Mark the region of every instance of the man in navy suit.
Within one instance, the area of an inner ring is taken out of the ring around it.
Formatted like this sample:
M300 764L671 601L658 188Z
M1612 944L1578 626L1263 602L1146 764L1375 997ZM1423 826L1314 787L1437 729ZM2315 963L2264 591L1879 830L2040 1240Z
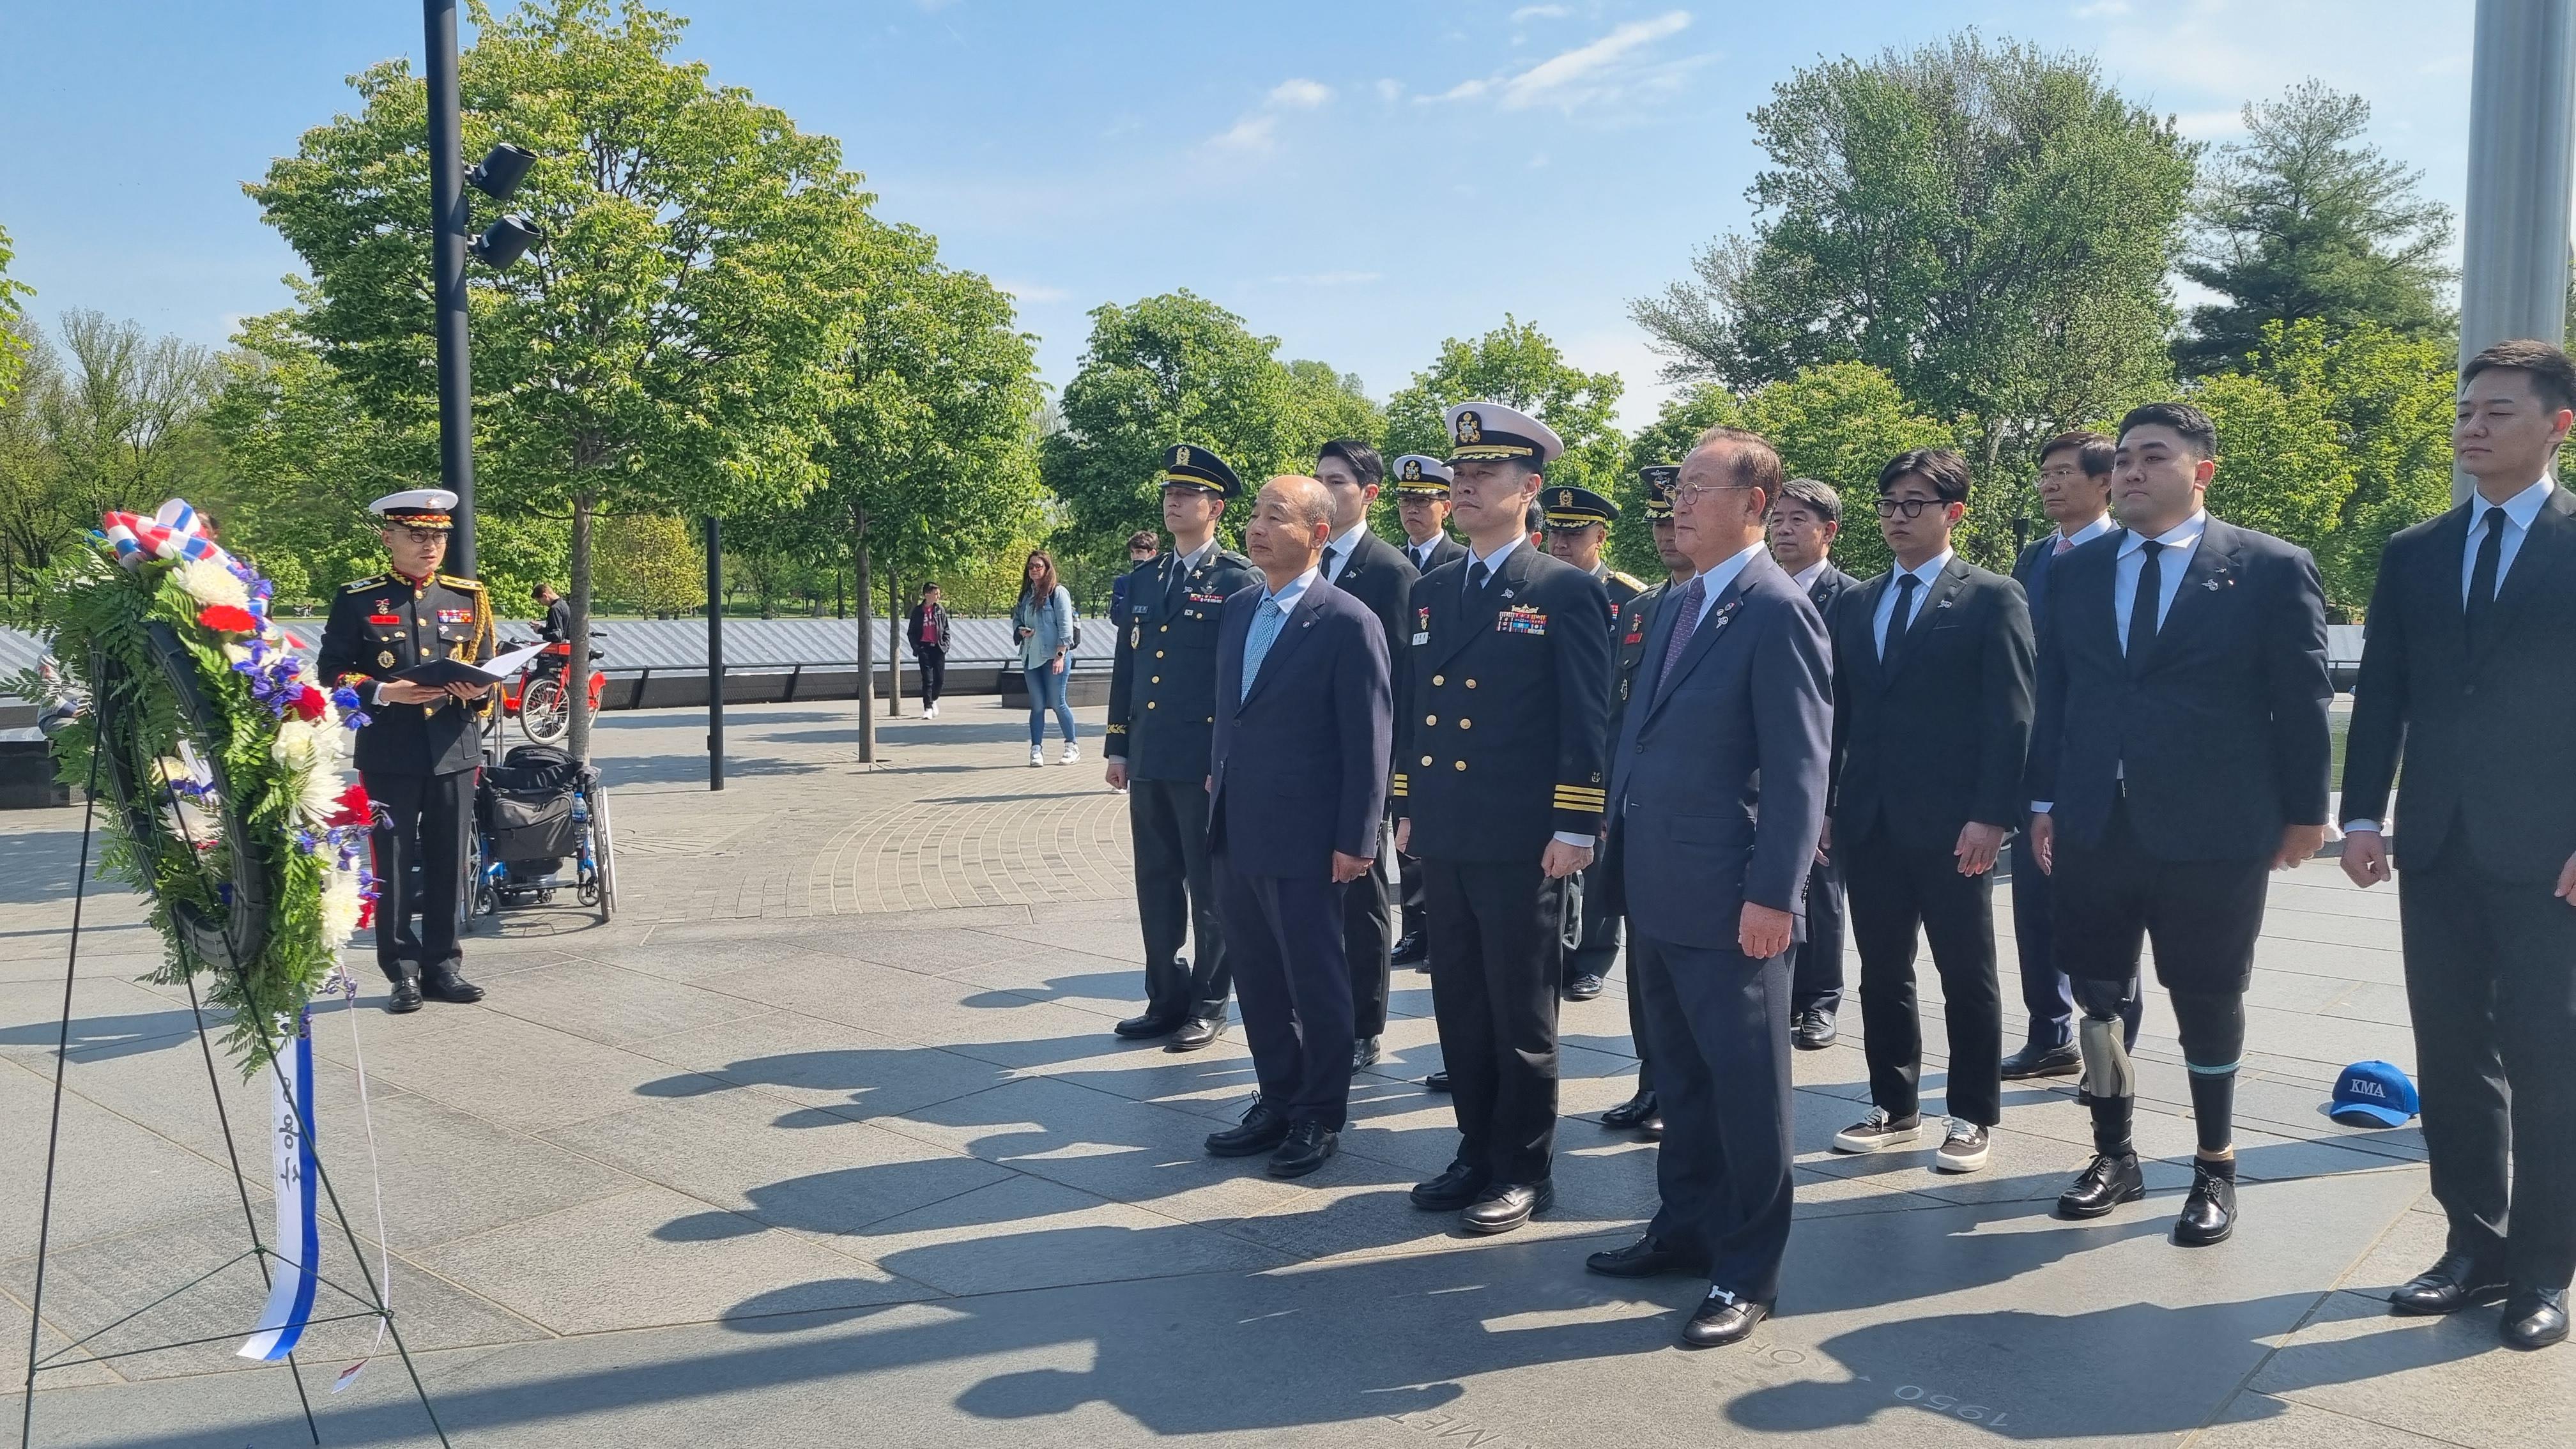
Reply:
M1710 1289L1680 1337L1686 1347L1712 1347L1744 1340L1773 1309L1793 1211L1788 951L1799 932L1802 896L1822 828L1829 762L1832 685L1828 635L1812 603L1764 550L1764 514L1785 480L1778 455L1758 434L1713 427L1684 462L1674 496L1677 537L1700 572L1660 603L1612 757L1609 816L1629 919L1632 990L1641 991L1666 1130L1658 1156L1659 1210L1639 1242L1587 1258L1587 1268L1617 1277L1704 1273Z
M1806 899L1805 936L1792 950L1792 1044L1800 1050L1815 1051L1830 1047L1838 1038L1837 1014L1844 994L1845 894L1841 858L1828 833L1810 873ZM1830 638L1838 602L1861 582L1832 563L1829 553L1842 525L1842 503L1833 486L1812 478L1787 479L1772 506L1767 535L1771 556L1810 599L1825 620Z
M2125 415L2116 444L2114 495L2124 529L2072 550L2054 565L2028 776L2034 852L2056 893L2056 961L2075 981L2096 1155L2056 1205L2066 1218L2099 1218L2146 1191L2131 1135L2136 1076L2121 1031L2142 936L2153 938L2158 979L2169 993L2188 1074L2198 1146L2194 1182L2173 1231L2177 1244L2202 1247L2228 1238L2238 1211L2231 1106L2246 1024L2244 1007L2271 869L2293 867L2315 855L2325 830L2330 753L2324 598L2316 563L2304 548L2210 517L2202 499L2217 468L2215 426L2193 405L2157 402Z
M1220 624L1210 796L1210 849L1247 1040L1253 1053L1261 1094L1238 1127L1209 1136L1206 1150L1222 1157L1270 1153L1269 1174L1286 1179L1312 1172L1334 1153L1346 1113L1353 1054L1352 978L1345 957L1343 896L1373 868L1380 844L1392 734L1389 668L1381 624L1363 603L1322 577L1321 558L1335 517L1332 497L1316 479L1282 475L1264 485L1246 529L1245 547L1263 579L1228 596Z
M2011 847L2011 902L2022 993L2028 1018L2026 1045L2002 1061L2003 1080L2074 1076L2082 1067L2075 1041L2075 997L2071 980L2054 963L2053 906L2049 876L2037 866L2025 815ZM2025 588L2035 638L2044 637L2051 570L2057 557L2114 529L2108 511L2115 443L2111 437L2087 429L2058 434L2042 447L2036 489L2042 510L2053 526L2050 532L2026 545L2016 560L2011 576ZM2131 995L2125 1017L2125 1047L2135 1048L2143 994Z

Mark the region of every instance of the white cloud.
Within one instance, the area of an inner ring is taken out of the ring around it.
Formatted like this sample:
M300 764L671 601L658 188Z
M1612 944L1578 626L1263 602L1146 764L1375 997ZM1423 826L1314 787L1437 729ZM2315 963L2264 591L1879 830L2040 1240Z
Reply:
M1446 91L1437 94L1417 97L1417 103L1430 104L1470 100L1479 97L1491 88L1493 82L1482 79L1472 79L1460 83Z
M1309 109L1320 107L1329 101L1333 95L1331 88L1319 82L1304 78L1291 78L1274 87L1267 97L1267 103L1275 107Z
M1534 4L1523 6L1511 12L1509 19L1511 23L1518 24L1537 19L1560 19L1568 17L1571 13L1568 7L1555 4Z
M1375 89L1381 100L1391 103L1401 98L1405 89L1403 82L1392 78L1382 78L1375 83Z
M1593 93L1601 80L1635 50L1685 30L1692 23L1690 14L1676 9L1649 20L1622 24L1601 38L1548 59L1504 83L1503 108L1520 109L1553 102L1572 103Z
M1272 284L1317 287L1334 287L1358 285L1376 282L1383 277L1378 271L1335 270L1316 273L1279 275L1268 278Z
M2131 6L2128 0L2091 0L2091 2L2078 6L2072 13L2077 19L2094 19L2120 17L2130 14Z
M2177 128L2187 139L2206 140L2235 135L2244 129L2241 109L2184 112L2174 117Z
M1067 300L1071 294L1067 289L1048 285L1005 281L996 281L994 285L1020 302L1030 304L1045 304Z
M1206 144L1211 148L1244 151L1268 151L1275 148L1277 117L1269 114L1246 115L1229 129L1211 138Z

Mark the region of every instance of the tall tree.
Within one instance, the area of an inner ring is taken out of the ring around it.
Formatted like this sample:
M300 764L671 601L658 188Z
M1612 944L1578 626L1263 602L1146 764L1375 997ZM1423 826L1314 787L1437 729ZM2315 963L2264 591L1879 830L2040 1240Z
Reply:
M1313 438L1291 372L1275 356L1278 340L1253 334L1240 316L1184 290L1093 310L1091 337L1074 377L1061 395L1062 429L1046 437L1041 454L1046 483L1068 510L1070 541L1076 549L1104 549L1159 518L1157 478L1163 451L1177 443L1211 447L1249 483L1282 471L1302 470Z
M539 156L512 208L530 214L545 240L510 271L472 270L479 493L496 512L570 513L574 651L587 646L591 520L598 510L728 514L798 496L816 479L814 421L828 411L845 334L883 241L858 176L842 169L837 142L799 132L789 117L737 88L712 85L704 64L671 61L684 22L627 0L533 0L504 17L472 3L477 36L459 69L468 153L506 138ZM364 110L313 130L248 191L313 272L312 308L302 323L371 414L402 427L434 410L424 91L403 61L386 61L356 79ZM587 751L589 718L576 709L571 748Z
M2445 258L2453 233L2449 208L2418 195L2421 175L2363 141L2371 114L2368 102L2312 79L2292 87L2276 100L2244 105L2245 138L2221 148L2191 205L2199 233L2180 273L2225 299L2193 308L2190 333L2175 343L2176 360L2187 375L2238 365L2262 344L2267 324L2313 317L2335 332L2368 322L2408 338L2445 336L2456 324L2444 293L2454 275Z
M29 346L28 338L19 328L23 320L22 297L33 295L33 289L9 276L9 267L14 257L13 243L5 226L0 226L0 404L5 404L14 390Z
M1626 445L1613 420L1625 384L1615 372L1589 373L1569 364L1556 344L1534 323L1522 323L1508 313L1502 324L1475 339L1445 338L1434 361L1388 400L1387 450L1445 456L1450 448L1442 417L1447 406L1474 400L1494 401L1524 411L1546 423L1566 443L1566 455L1547 469L1548 479L1611 494L1626 461Z
M1752 232L1718 239L1694 258L1694 277L1632 304L1631 313L1669 360L1668 377L1719 382L1741 394L1819 364L1857 360L1882 370L1925 413L1966 420L1971 456L1987 471L2066 425L2109 414L2168 385L2166 275L2180 253L2182 208L2193 176L2194 148L2166 121L2118 96L2089 57L1985 40L1972 31L1908 51L1831 61L1795 72L1751 118L1770 163L1749 189L1758 213Z

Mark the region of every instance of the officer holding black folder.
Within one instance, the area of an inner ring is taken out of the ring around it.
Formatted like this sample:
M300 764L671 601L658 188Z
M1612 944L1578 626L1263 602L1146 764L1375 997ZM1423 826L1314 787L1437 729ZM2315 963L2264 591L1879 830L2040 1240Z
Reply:
M354 754L362 783L375 808L374 867L380 886L375 928L379 964L393 985L387 1009L395 1014L417 1011L426 997L459 1004L480 1000L484 992L462 976L457 930L475 775L481 763L481 722L492 706L491 685L474 679L441 685L411 682L401 676L446 660L481 665L492 658L494 630L488 598L480 581L441 573L458 496L444 489L417 489L376 499L391 570L344 585L332 601L316 663L321 678L358 689L369 721L358 733ZM417 891L409 871L416 851L421 869Z

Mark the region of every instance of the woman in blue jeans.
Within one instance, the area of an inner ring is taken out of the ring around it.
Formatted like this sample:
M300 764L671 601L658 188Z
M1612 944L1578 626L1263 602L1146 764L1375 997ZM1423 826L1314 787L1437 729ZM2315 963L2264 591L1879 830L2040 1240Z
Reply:
M1059 721L1064 741L1059 763L1070 765L1079 759L1075 722L1066 694L1073 633L1073 609L1069 592L1059 584L1053 559L1042 549L1028 554L1022 590L1011 614L1025 683L1030 697L1030 766L1042 766L1045 719L1050 709Z

